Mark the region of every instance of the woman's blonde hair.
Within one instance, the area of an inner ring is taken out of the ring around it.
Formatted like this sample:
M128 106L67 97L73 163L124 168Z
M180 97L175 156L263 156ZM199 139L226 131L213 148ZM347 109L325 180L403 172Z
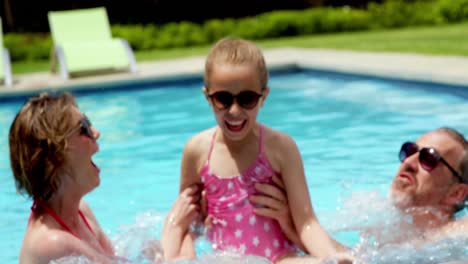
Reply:
M17 190L21 193L25 193L34 199L45 201L48 200L57 189L60 184L59 172L65 161L65 152L67 145L67 133L73 128L70 119L72 108L77 106L75 99L70 93L64 93L60 95L54 95L47 93L42 93L29 99L17 114L10 128L9 135L10 160Z

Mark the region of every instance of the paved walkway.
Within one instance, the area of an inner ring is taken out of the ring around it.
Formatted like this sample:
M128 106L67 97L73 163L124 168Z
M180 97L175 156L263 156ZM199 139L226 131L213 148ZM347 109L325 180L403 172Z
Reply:
M282 49L266 49L264 52L268 66L273 67L287 65L294 65L308 67L315 69L370 75L380 77L388 77L412 80L427 81L468 86L468 57L446 56L434 56L410 54L341 51L317 49L280 48ZM45 89L62 89L89 84L105 84L123 81L140 80L158 78L168 78L183 75L203 74L204 65L204 56L165 61L141 62L138 66L139 70L137 74L123 73L114 73L74 78L67 81L62 80L59 75L47 72L18 75L14 76L14 85L10 87L0 86L0 94L14 94Z

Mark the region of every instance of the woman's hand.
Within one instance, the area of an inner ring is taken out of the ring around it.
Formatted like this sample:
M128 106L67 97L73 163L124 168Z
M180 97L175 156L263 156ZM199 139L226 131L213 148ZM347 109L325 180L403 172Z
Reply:
M200 186L195 184L188 187L180 193L173 205L165 220L162 232L161 243L164 250L164 258L167 260L172 260L180 257L183 239L189 230L191 223L200 215L200 204L199 206L201 191Z
M200 207L199 203L200 199L200 190L198 185L192 185L182 191L168 214L166 221L169 226L174 228L178 228L182 230L187 231L194 219L199 215L200 211Z
M279 224L286 236L302 250L305 250L299 237L293 222L292 216L290 212L287 198L284 191L284 185L281 179L276 175L272 178L275 185L271 184L261 184L259 183L255 184L255 188L260 194L251 196L250 201L256 205L254 212L259 215L275 219Z

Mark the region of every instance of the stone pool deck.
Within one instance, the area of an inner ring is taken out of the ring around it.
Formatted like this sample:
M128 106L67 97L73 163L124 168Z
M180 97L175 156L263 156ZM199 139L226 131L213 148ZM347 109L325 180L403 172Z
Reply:
M313 69L367 75L378 77L384 77L449 84L468 86L468 57L450 56L436 56L413 54L366 52L343 51L319 49L282 48L278 49L263 49L268 66L273 68L288 65L294 65ZM14 82L12 87L0 86L0 95L19 94L48 89L67 89L78 86L95 85L136 80L150 80L156 78L168 78L183 75L198 75L203 73L204 65L204 56L179 59L148 62L139 62L137 74L123 73L109 73L97 75L76 77L69 80L62 80L58 74L47 72L17 75L13 76Z

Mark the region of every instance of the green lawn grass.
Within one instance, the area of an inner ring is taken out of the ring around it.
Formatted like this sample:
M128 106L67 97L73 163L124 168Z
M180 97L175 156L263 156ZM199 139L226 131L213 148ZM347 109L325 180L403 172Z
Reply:
M440 55L453 55L468 56L468 23L463 23L459 24L425 27L417 27L401 29L330 34L282 38L258 41L259 45L263 48L294 47L309 48L320 48L361 51L394 52L403 52ZM158 60L171 59L191 56L204 55L208 52L209 46L195 47L165 50L141 51L134 53L138 62L153 60ZM18 62L13 64L13 71L15 74L42 71L47 71L49 68L49 61L35 61L33 62Z

